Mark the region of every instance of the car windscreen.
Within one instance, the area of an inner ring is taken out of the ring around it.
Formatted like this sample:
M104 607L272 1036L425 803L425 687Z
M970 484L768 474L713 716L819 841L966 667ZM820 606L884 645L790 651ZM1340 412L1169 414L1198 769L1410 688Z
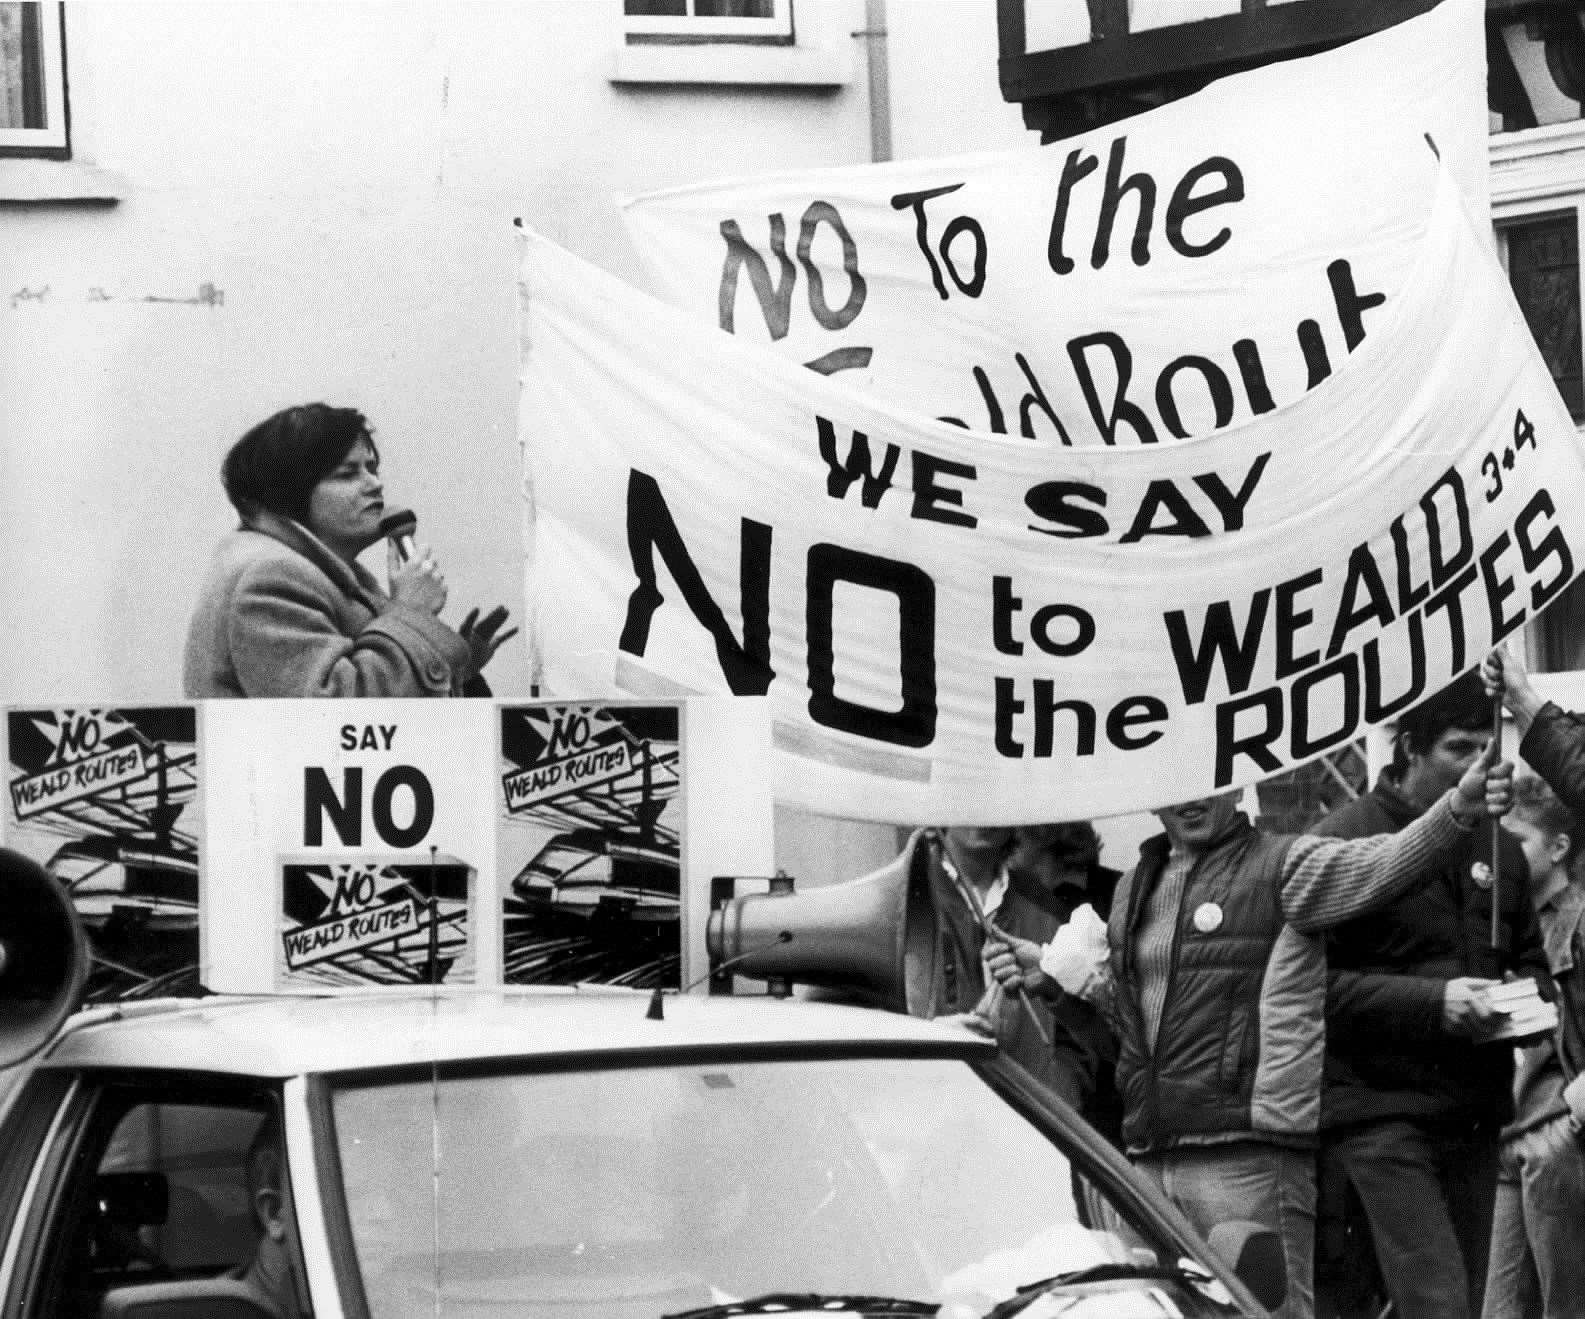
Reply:
M331 1101L346 1209L369 1311L374 1318L492 1315L646 1319L770 1293L864 1294L945 1303L944 1314L983 1314L988 1304L1031 1280L1105 1263L1139 1261L1142 1240L1098 1218L1094 1189L1079 1183L1065 1153L961 1060L888 1058L709 1063L428 1079L337 1088Z

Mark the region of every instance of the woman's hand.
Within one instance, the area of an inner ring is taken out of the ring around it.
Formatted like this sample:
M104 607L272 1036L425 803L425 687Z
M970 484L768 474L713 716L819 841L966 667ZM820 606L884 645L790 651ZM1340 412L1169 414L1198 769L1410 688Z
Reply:
M409 607L438 615L445 605L448 591L444 578L427 545L416 549L410 558L402 559L394 541L388 541L388 571L389 591L392 599Z
M498 631L509 616L509 612L505 606L496 606L481 619L478 608L471 609L458 628L459 634L468 642L472 656L474 673L479 673L505 641L517 634L519 629L515 626L504 632Z

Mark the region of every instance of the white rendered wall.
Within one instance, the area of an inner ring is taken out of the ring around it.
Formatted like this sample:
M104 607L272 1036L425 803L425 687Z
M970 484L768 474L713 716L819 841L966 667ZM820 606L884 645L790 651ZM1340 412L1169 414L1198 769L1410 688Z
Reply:
M75 0L66 9L75 160L120 175L126 196L114 206L7 204L7 162L0 171L0 703L155 702L179 699L184 628L213 544L235 520L217 481L221 456L245 428L284 405L317 399L364 409L382 445L389 500L413 505L451 581L450 621L474 603L504 602L520 614L522 521L516 441L517 365L514 216L622 277L646 283L618 219L618 195L764 170L865 162L871 149L863 0L796 0L800 37L851 70L836 87L615 85L620 0L511 0L501 3L189 3ZM1034 141L997 88L995 0L888 0L892 153L899 158L995 149ZM777 813L777 859L809 886L863 875L895 854L896 829ZM510 644L489 670L498 695L528 695L524 653Z
M924 158L1035 145L1040 139L1024 127L1020 108L1002 99L997 78L998 42L995 0L886 0L893 126L893 154L896 159Z
M128 194L115 206L0 204L0 543L8 566L0 577L0 693L6 701L159 701L180 697L181 640L211 546L234 520L217 481L222 454L246 427L286 404L317 399L363 408L383 447L389 499L415 506L452 584L451 621L475 601L520 607L521 520L516 439L515 215L626 278L639 277L618 218L615 195L761 168L860 162L869 152L863 58L839 91L614 86L607 76L620 40L616 0L533 0L495 5L120 3L67 6L75 156L123 176ZM515 647L497 657L490 674L500 694L527 695L527 668ZM841 37L862 26L862 4L838 0Z
M838 87L614 85L619 0L524 0L444 4L74 2L66 8L75 162L115 172L126 192L115 206L7 204L17 166L0 161L0 553L0 703L155 702L179 699L185 626L212 546L234 520L217 481L221 456L246 427L286 404L320 399L365 410L382 444L389 499L415 506L451 582L450 621L474 603L504 602L520 614L522 515L518 481L514 216L625 278L644 283L615 207L618 195L759 170L860 163L870 155L863 0L798 0L801 38L852 70ZM992 0L891 0L892 122L899 149L920 155L1004 145L1023 138L1017 112L999 101ZM778 813L778 859L808 885L870 871L894 854L896 830ZM498 695L528 695L524 653L510 645L490 667Z

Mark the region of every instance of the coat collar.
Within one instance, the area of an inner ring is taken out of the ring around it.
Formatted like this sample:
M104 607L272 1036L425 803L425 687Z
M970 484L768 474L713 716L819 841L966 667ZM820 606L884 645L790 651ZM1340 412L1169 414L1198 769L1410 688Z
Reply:
M378 613L385 596L373 576L357 564L349 565L332 551L307 528L295 520L265 509L259 509L245 515L242 520L243 529L266 535L313 562L342 592L360 601L373 612Z
M1137 929L1146 900L1164 872L1171 850L1169 837L1164 832L1142 841L1138 862L1129 881L1127 902L1123 917L1125 928L1130 934ZM1237 811L1227 825L1195 859L1193 864L1196 870L1204 858L1241 845L1256 835L1257 829L1243 811ZM1131 959L1133 955L1133 942L1131 937L1125 945L1125 958ZM1118 913L1114 905L1113 916Z

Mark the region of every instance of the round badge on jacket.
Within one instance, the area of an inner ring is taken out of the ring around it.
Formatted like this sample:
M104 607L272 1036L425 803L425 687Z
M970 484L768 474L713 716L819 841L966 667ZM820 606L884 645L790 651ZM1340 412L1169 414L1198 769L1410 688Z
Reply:
M1494 877L1491 866L1483 861L1476 861L1471 868L1471 876L1477 887L1483 890L1488 890L1493 887Z
M1208 901L1197 907L1193 914L1193 924L1200 933L1211 933L1219 928L1223 920L1223 910L1217 903Z

